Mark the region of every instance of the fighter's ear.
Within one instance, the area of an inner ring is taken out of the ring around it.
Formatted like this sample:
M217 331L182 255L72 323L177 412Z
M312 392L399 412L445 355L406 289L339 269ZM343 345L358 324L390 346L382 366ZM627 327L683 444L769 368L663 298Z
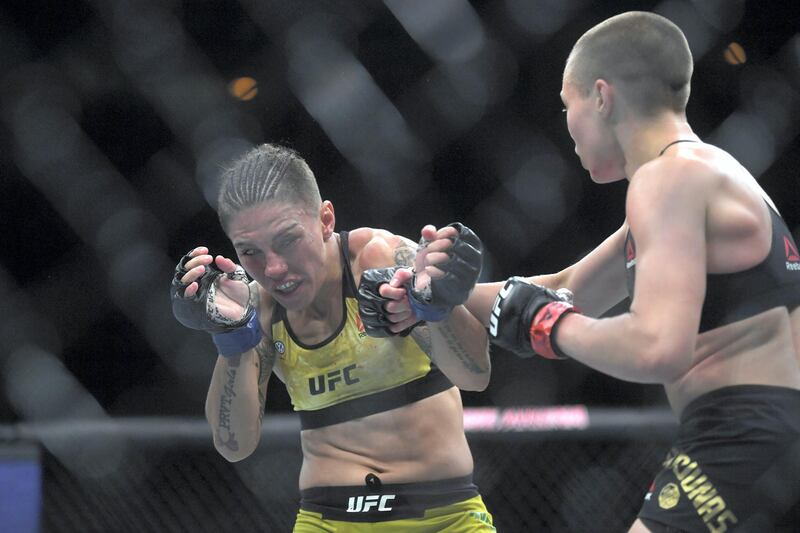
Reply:
M326 241L332 236L335 228L335 214L333 206L331 202L326 200L321 203L319 215L322 228L323 239Z
M605 118L611 115L615 101L616 94L613 86L603 79L597 79L594 84L593 91L595 110Z

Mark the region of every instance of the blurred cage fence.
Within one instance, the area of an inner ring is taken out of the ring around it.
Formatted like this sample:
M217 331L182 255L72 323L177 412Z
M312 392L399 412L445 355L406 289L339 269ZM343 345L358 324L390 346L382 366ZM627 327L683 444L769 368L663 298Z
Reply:
M796 237L800 228L796 177L800 151L800 38L793 1L645 0L621 3L604 0L534 0L405 2L279 1L9 0L0 4L0 223L4 231L0 262L0 421L0 532L22 533L26 516L33 516L41 531L289 531L298 505L299 427L292 416L268 416L262 446L248 460L232 465L215 453L205 421L185 418L203 404L214 356L206 336L185 330L172 318L166 300L153 297L154 284L164 294L178 256L199 240L226 243L212 211L220 166L254 144L268 140L287 142L309 158L324 191L336 205L342 228L372 225L412 236L434 214L444 223L458 218L478 231L486 245L485 280L562 267L604 239L614 206L623 207L603 188L591 187L572 150L558 97L563 64L575 38L603 18L628 8L651 10L672 19L685 31L696 62L689 117L703 138L735 154L775 199ZM501 531L625 531L633 517L674 429L671 415L661 410L468 410L468 434L476 461L476 480ZM653 400L616 384L603 390L585 368L522 370L504 360L480 401L500 405L613 401L635 406ZM176 418L122 418L129 413Z
M291 532L299 502L297 480L302 458L299 442L299 421L294 415L280 414L265 417L261 444L253 455L238 463L229 463L213 449L207 422L198 418L140 418L22 423L0 427L0 478L3 494L0 513L4 531L77 532ZM665 409L589 408L583 406L466 408L465 427L475 460L475 480L500 532L625 532L632 522L677 425L672 414Z

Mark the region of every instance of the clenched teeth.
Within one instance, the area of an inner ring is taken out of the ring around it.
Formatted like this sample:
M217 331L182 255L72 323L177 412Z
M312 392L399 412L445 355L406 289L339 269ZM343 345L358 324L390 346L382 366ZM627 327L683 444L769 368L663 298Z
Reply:
M287 282L280 285L276 286L276 290L281 291L288 291L294 288L297 284L297 282L293 281L289 282Z

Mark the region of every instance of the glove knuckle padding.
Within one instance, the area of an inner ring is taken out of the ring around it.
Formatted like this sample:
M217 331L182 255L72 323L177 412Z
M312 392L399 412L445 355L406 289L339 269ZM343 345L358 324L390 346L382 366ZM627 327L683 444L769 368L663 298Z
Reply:
M374 337L385 337L395 335L388 329L392 324L387 317L384 305L388 300L379 294L380 285L391 281L397 267L371 269L362 272L357 292L359 315L367 333Z
M198 289L192 297L184 297L185 290L188 285L183 283L181 279L188 271L184 265L193 257L187 254L177 264L171 285L170 292L173 315L184 326L193 329L206 331L210 333L224 333L238 328L248 323L255 312L255 306L252 298L248 297L243 316L238 319L232 319L220 313L216 304L217 290L217 280L222 276L226 276L231 279L247 283L247 277L243 269L239 267L233 272L228 274L224 273L213 263L206 266L203 274L197 281Z
M527 333L521 325L525 323L526 306L533 296L534 290L532 286L517 278L507 284L508 289L504 297L498 301L497 306L499 312L497 332L497 338L503 341L509 342L513 345L522 344L526 341Z
M530 329L537 312L545 305L558 301L566 301L570 303L572 293L565 289L557 291L538 285L528 283L523 278L513 277L506 282L495 300L490 321L490 333L493 343L524 358L533 357L536 353L531 346Z
M461 223L449 224L458 231L458 235L451 239L453 243L448 252L449 259L436 266L445 273L441 278L431 280L431 299L429 304L436 307L451 307L462 304L466 301L480 274L482 265L482 243L475 233Z

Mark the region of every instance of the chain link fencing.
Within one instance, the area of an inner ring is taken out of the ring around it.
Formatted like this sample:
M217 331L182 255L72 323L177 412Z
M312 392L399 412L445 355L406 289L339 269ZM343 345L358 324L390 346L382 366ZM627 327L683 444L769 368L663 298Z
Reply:
M39 447L42 471L40 532L66 532L193 532L291 532L299 501L297 479L302 459L299 441L299 423L293 415L266 416L261 444L253 455L238 463L229 463L213 449L210 432L204 420L155 418L25 424L4 427L4 442ZM475 480L500 532L625 532L635 518L642 499L667 448L675 427L671 413L662 410L590 409L580 406L551 408L468 408L465 412L465 427L475 460Z

